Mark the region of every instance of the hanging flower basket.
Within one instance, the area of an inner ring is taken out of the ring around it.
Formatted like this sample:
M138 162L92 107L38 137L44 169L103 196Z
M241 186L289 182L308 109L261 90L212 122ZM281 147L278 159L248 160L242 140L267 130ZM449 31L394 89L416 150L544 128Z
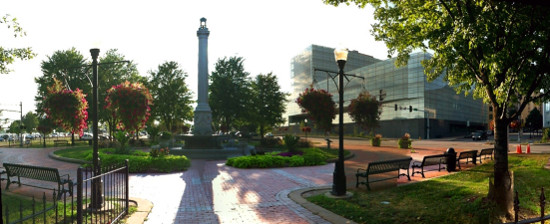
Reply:
M360 127L366 130L371 130L379 126L378 121L380 118L381 110L380 103L377 101L375 96L371 96L368 92L361 92L359 96L351 101L348 107L348 113L353 121L357 123Z
M144 127L150 116L150 107L152 104L152 97L147 88L142 83L131 83L127 81L123 83L112 87L107 92L107 96L105 100L106 104L105 108L111 111L113 116L118 119L117 129L125 130L131 133L135 133Z
M300 94L296 102L301 108L303 112L307 113L308 117L314 122L316 127L322 130L326 131L330 131L332 128L332 121L335 117L336 113L336 104L332 98L332 94L326 91L321 89L307 88L304 92Z
M65 130L74 134L83 135L83 130L87 128L88 111L87 113L88 105L85 96L78 87L75 91L63 89L59 81L55 80L55 83L52 87L48 88L49 93L44 100L44 109L49 119L50 119L56 124Z

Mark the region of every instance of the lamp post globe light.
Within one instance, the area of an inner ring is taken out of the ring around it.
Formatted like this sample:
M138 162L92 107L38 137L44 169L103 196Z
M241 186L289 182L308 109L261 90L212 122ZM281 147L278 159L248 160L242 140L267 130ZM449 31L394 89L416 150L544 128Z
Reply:
M338 87L339 95L339 133L339 140L338 159L335 165L333 176L333 184L331 194L334 196L346 196L346 178L344 170L344 156L343 149L344 145L343 132L343 100L344 90L343 92L344 67L347 60L348 50L343 48L337 48L334 52L336 61L339 68L339 89Z

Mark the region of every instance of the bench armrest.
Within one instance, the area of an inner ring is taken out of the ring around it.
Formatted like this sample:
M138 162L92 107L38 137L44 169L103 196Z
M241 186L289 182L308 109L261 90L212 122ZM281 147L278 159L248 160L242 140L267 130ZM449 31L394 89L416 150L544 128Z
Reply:
M367 170L362 168L358 168L356 172L356 173L360 173L361 169L362 170L366 172Z

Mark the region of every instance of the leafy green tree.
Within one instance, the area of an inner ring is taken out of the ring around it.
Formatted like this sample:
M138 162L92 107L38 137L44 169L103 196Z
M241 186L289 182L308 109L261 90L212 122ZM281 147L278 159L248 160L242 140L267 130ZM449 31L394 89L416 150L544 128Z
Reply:
M253 80L251 85L252 93L252 107L248 110L254 113L252 123L258 124L261 138L263 138L265 132L272 129L276 125L284 122L283 114L285 110L286 94L280 90L280 86L277 82L277 78L271 72L266 75L260 74Z
M9 125L8 130L9 133L20 133L21 129L20 127L21 125L20 120L16 120L14 121Z
M48 87L53 86L55 82L54 79L61 81L65 87L72 90L80 89L87 95L86 100L91 103L92 96L91 92L92 88L89 80L86 75L87 68L86 67L87 63L82 54L74 48L68 50L56 51L44 61L41 64L42 76L35 78L35 82L37 83L38 87L37 95L35 97L37 112L39 116L45 115L44 106L44 99L49 94Z
M532 110L531 110L526 119L526 123L531 130L537 130L542 129L543 123L543 118L541 113L536 107Z
M23 115L23 124L25 128L26 132L30 133L34 132L38 124L38 119L36 115L32 112L28 112L24 117Z
M244 70L244 59L241 57L232 57L220 59L215 63L215 68L210 77L211 82L209 88L210 93L209 102L212 112L212 120L215 125L219 125L222 131L226 131L234 127L238 128L234 122L246 120L246 117L250 108L251 91L249 79L249 73Z
M117 49L109 49L103 56L99 58L100 65L98 67L98 117L101 122L107 123L110 139L112 139L112 137L116 131L116 126L117 122L110 111L106 110L105 107L106 103L104 99L106 98L108 89L125 81L134 82L139 82L143 83L146 79L139 75L136 65L133 61L129 61L126 60L125 56L119 53ZM126 64L122 61L127 61Z
M150 71L150 78L148 81L149 88L154 100L154 104L152 107L152 115L156 118L158 118L168 131L174 132L178 123L183 123L184 121L193 119L193 109L191 105L193 102L191 92L186 83L187 74L180 68L178 62L170 61L159 65L157 71Z
M54 130L55 126L54 122L50 119L45 116L38 119L38 125L36 129L41 133L43 140L43 147L46 147L46 136L52 132Z
M31 51L33 50L29 47L25 48L5 48L0 45L0 74L6 74L10 72L6 65L12 64L16 58L23 60L33 59L32 58L37 55ZM26 32L20 26L15 17L11 17L8 13L0 18L0 23L6 25L8 29L13 29L14 35L15 38L19 37L26 36Z
M482 98L494 108L493 113L495 120L495 150L494 183L490 188L490 199L498 205L499 210L509 215L512 205L512 187L508 163L508 142L507 127L512 120L516 120L528 103L533 101L548 100L550 92L550 80L547 75L550 64L550 5L526 5L518 2L503 1L463 0L452 1L436 0L413 0L409 1L391 0L323 0L327 3L335 5L352 2L362 7L369 3L375 10L374 17L379 21L373 25L373 33L376 39L386 42L390 54L398 53L396 64L406 64L410 53L414 50L433 51L433 57L422 62L429 81L443 75L445 80L459 92L473 93L475 97ZM517 111L510 116L505 113L511 105L520 105Z

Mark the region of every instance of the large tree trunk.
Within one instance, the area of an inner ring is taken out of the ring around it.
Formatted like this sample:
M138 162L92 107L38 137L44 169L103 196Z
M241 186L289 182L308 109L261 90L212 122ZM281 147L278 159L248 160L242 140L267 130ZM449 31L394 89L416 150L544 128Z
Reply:
M495 116L495 146L494 144L495 151L494 180L494 184L490 184L489 195L490 199L497 204L498 209L508 217L510 217L512 213L513 203L513 179L508 168L508 141L507 122L497 117L499 116Z

